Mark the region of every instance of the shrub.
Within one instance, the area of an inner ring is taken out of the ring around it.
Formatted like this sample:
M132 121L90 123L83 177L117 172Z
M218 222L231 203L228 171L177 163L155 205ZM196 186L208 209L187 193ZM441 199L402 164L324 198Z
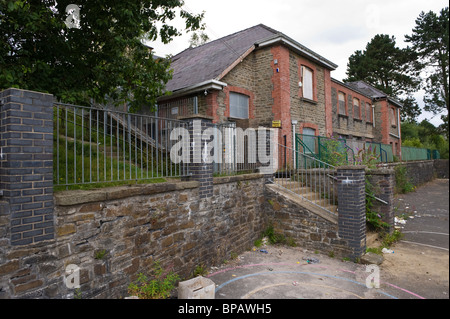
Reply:
M180 277L171 271L165 271L161 266L159 262L155 262L153 266L152 273L150 277L148 277L141 273L138 276L137 280L129 285L128 290L130 295L139 297L139 299L166 299L170 297L171 291L175 288L175 284L180 280Z
M395 173L396 189L394 190L398 193L402 193L403 194L414 191L415 189L414 185L411 183L407 175L407 168L403 165L399 165L394 168Z

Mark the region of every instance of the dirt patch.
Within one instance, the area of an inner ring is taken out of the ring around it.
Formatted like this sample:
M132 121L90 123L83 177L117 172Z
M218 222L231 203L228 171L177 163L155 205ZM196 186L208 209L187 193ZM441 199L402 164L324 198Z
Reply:
M387 282L394 282L399 286L412 291L425 298L430 299L436 299L449 298L449 256L448 252L425 248L407 243L399 242L390 247L395 253L388 254L384 254L384 261L380 267L381 280Z

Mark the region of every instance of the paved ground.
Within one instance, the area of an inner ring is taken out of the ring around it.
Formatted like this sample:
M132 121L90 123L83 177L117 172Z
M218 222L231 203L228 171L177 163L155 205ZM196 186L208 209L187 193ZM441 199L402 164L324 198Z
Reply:
M398 215L407 214L414 218L408 218L401 231L405 233L403 240L392 247L394 254L385 254L385 260L379 269L380 288L367 288L366 283L367 276L375 276L375 272L363 265L344 261L297 247L296 248L273 246L266 246L267 254L258 250L246 252L230 263L212 271L208 276L216 285L216 299L432 299L449 298L449 270L448 235L449 231L448 212L449 185L448 180L437 180L420 188L416 192L396 197Z

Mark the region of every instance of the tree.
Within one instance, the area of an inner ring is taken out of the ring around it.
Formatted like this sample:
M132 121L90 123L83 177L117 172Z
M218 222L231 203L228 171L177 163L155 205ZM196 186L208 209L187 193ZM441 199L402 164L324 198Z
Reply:
M401 124L402 140L402 146L409 146L421 148L426 148L439 151L441 158L449 158L449 142L442 134L440 130L427 120L423 120L420 124L414 123L409 123L405 122Z
M190 47L193 48L204 44L208 42L209 40L209 36L205 33L204 32L196 33L196 32L192 34L192 35L189 42L190 42Z
M431 11L427 13L421 12L412 31L412 35L405 35L406 41L412 44L412 49L416 51L420 60L421 64L415 65L419 71L424 70L426 74L424 87L426 94L424 98L425 110L438 114L447 111L447 115L441 115L446 127L444 130L448 136L449 87L449 8L447 7L441 10L440 16Z
M100 103L107 98L129 102L135 108L145 105L155 105L157 97L164 93L165 85L171 76L168 59L154 59L152 49L143 44L144 41L154 41L159 37L163 43L168 43L181 34L180 30L168 24L178 16L182 18L187 32L199 30L204 27L201 23L204 13L195 15L183 10L183 0L148 0L130 1L108 0L79 0L75 1L78 12L66 12L73 0L45 0L41 1L29 0L0 0L0 89L11 87L47 92L66 102L73 103L88 103L90 97Z
M349 57L349 61L347 67L347 77L343 82L351 82L361 80L366 82L390 96L399 100L404 106L402 113L403 119L414 120L419 116L421 112L419 107L412 94L418 90L420 82L418 78L419 71L413 67L416 56L414 52L409 48L401 49L397 47L395 37L387 35L382 35L378 34L366 46L364 51L359 50Z

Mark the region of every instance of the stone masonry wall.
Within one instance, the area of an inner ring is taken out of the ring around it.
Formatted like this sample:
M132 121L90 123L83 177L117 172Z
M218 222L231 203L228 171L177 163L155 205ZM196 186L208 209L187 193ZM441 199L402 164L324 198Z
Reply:
M206 199L199 199L199 182L185 182L154 184L128 187L121 187L89 191L69 191L55 194L56 239L50 242L14 248L5 243L0 250L0 298L73 298L75 291L66 287L64 282L66 266L73 264L79 266L82 298L118 298L126 296L129 283L136 278L138 273L148 271L154 261L160 261L164 267L173 267L174 271L184 277L188 277L198 265L210 266L217 265L230 258L231 253L240 253L250 248L266 226L266 222L261 205L264 200L264 179L261 174L231 177L214 178L214 195Z
M273 225L276 232L280 233L289 238L293 238L299 246L315 251L320 251L324 253L332 253L338 256L347 257L349 253L348 242L339 237L339 228L337 218L325 218L305 207L305 203L300 203L296 197L278 191L274 188L268 187L264 204L264 209L266 210L269 220L269 224Z

